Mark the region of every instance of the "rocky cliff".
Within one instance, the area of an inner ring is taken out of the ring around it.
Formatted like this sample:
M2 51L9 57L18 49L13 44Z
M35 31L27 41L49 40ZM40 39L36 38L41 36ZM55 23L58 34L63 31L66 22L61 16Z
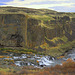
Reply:
M52 50L56 49L57 51L56 53L60 52L61 55L63 52L63 50L58 49L61 48L61 45L65 45L69 42L72 43L73 41L73 47L75 46L74 43L75 45L74 39L75 41L75 13L71 13L57 12L52 10L44 9L33 9L25 8L9 7L0 7L0 46L3 47L19 47L35 49L38 51L43 51L47 53L51 50L50 54L51 52L55 52ZM66 48L65 46L64 49Z
M27 38L27 27L25 26L27 26L26 22L27 22L26 16L22 14L0 14L0 46L3 47L1 46L6 47L25 47L26 46Z

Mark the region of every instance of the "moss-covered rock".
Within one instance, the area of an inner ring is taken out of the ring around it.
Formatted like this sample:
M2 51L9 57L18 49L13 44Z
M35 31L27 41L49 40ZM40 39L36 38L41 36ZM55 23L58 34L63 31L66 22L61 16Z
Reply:
M44 54L46 50L46 52L47 54L49 50L49 54L53 55L52 54L54 53L58 55L60 55L64 53L62 52L64 52L60 46L64 45L67 45L67 42L71 41L69 42L72 43L70 42L74 41L75 37L75 21L74 23L75 18L75 14L73 13L65 13L57 12L52 10L44 9L34 9L26 8L10 7L0 7L0 47L13 47L11 48L15 47L28 48L29 53L30 52L34 52L29 50L29 49L33 49L34 51L34 49L40 52L41 50ZM17 50L13 50L14 53L16 51L17 54L18 51ZM69 45L67 47L71 45L73 47L75 46L70 44ZM66 46L64 46L64 50L65 48L67 51ZM26 50L24 51L26 52L28 51ZM23 52L23 51L21 52L22 54ZM59 54L58 53L59 51Z

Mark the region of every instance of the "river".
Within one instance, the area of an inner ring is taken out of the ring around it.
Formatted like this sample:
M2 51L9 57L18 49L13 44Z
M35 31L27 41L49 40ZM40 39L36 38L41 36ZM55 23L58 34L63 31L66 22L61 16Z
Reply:
M66 56L60 59L57 59L53 57L49 56L40 55L32 54L26 54L16 55L18 54L13 55L13 53L12 53L8 55L4 55L7 56L1 59L3 60L14 60L14 64L18 66L30 66L31 65L38 68L42 67L46 67L53 66L58 65L56 64L62 65L62 61L63 62L70 58L71 59L74 61L75 61L75 48L74 48L68 52ZM12 58L7 58L8 56Z

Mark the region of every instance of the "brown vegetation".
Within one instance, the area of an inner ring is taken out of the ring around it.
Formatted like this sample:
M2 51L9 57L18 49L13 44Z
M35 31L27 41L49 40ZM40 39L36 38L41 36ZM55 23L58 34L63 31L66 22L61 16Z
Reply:
M73 60L69 59L65 62L61 64L63 65L57 65L54 67L44 69L44 71L36 74L37 75L41 75L39 74L44 75L75 75L75 62Z
M6 71L4 70L1 71L0 69L0 75L75 75L75 62L73 60L69 59L67 61L62 63L62 65L56 65L55 67L51 67L42 69L31 67L33 66L29 66L21 67L23 68L19 71L10 69Z

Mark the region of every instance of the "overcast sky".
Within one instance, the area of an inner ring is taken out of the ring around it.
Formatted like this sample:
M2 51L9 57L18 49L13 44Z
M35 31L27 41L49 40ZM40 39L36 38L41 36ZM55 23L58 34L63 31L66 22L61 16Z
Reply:
M21 7L35 8L37 9L42 8L48 9L51 9L62 12L75 12L75 0L0 0L0 6L8 6Z

